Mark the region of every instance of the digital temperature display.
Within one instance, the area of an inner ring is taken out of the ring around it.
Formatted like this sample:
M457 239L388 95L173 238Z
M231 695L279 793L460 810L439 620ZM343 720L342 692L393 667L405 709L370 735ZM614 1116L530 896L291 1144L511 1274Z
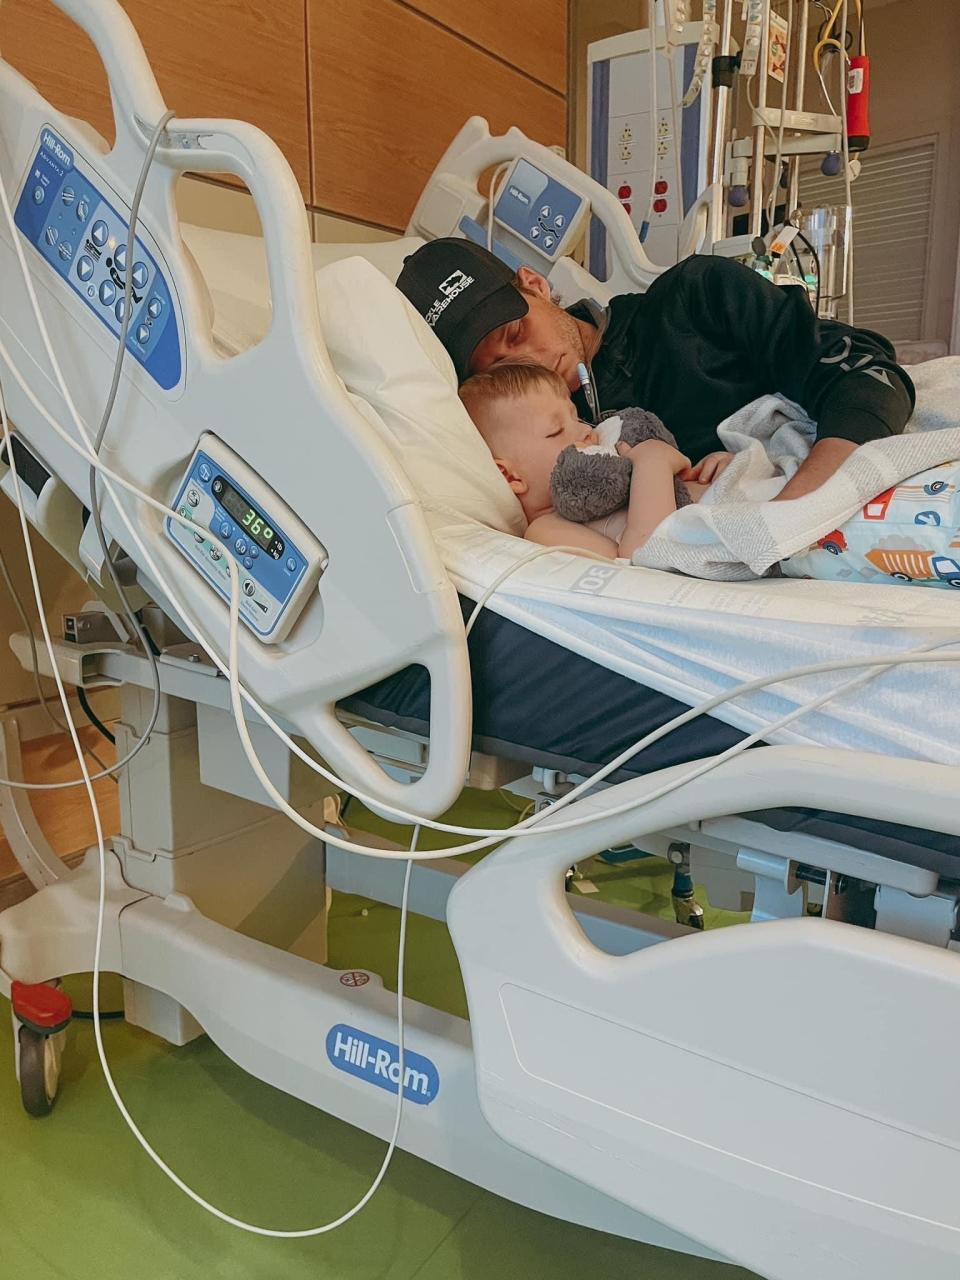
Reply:
M216 478L212 486L213 493L224 508L233 518L244 532L275 559L279 559L284 550L284 543L262 514L257 510L221 475Z

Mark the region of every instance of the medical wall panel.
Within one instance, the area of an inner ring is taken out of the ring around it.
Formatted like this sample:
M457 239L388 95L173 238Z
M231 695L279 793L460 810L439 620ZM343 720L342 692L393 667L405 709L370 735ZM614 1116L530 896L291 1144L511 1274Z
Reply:
M515 124L539 142L563 145L566 132L566 98L397 0L308 0L309 75L314 178L313 203L322 210L396 229L404 228L424 184L455 133L472 114L484 115L495 133Z
M567 69L567 0L484 0L480 3L466 3L462 0L407 0L410 7L437 21L454 33L495 55L533 78L562 93L566 91Z
M310 189L305 43L304 0L272 0L268 5L255 0L177 0L175 6L161 0L123 0L124 7L139 33L167 104L181 116L215 116L241 119L258 125L278 143L294 170L306 197ZM61 110L85 118L111 140L114 132L105 75L93 45L85 35L47 0L4 0L0 7L0 51Z

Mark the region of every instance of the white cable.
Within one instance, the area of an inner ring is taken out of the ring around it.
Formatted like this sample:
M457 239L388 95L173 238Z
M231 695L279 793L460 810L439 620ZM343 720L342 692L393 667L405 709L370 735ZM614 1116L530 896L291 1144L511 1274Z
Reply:
M397 1011L399 1070L394 1126L380 1169L364 1196L341 1217L319 1227L297 1230L281 1230L261 1227L225 1213L196 1192L176 1173L154 1149L135 1122L117 1088L103 1043L100 1009L100 982L106 899L106 849L100 812L62 678L54 657L53 643L48 627L16 465L12 453L12 441L4 403L0 395L0 424L10 460L15 495L31 580L45 643L53 661L53 674L75 752L82 771L95 828L99 862L99 893L92 982L92 1019L97 1052L106 1083L119 1113L144 1152L178 1189L200 1207L224 1223L251 1234L281 1239L302 1239L329 1233L354 1218L375 1195L388 1171L397 1143L402 1116L404 1096L405 1033L403 1002L409 891L413 861L408 858L401 897L397 976ZM421 829L417 825L412 834L410 855L416 850Z
M0 547L0 574L10 594L26 635L30 651L33 682L39 703L51 724L58 733L67 733L66 725L59 719L50 706L50 701L42 686L36 642L32 626L6 562L2 549ZM108 767L92 748L85 748L86 752L96 763L100 769L109 772ZM0 786L4 782L0 778Z
M493 252L493 231L495 204L497 189L497 184L500 178L510 167L513 163L513 158L500 163L495 169L491 178L488 193L487 228L486 247L489 252Z
M407 861L401 917L401 949L398 961L398 1024L400 1064L397 1110L393 1135L379 1173L367 1193L356 1206L338 1219L321 1227L298 1231L279 1231L258 1227L223 1213L201 1197L184 1183L153 1149L136 1126L116 1088L104 1050L99 1012L99 979L105 911L106 879L106 854L101 819L98 805L70 709L69 703L56 660L53 644L45 618L42 597L32 551L32 546L12 449L12 439L3 401L0 395L0 423L7 446L19 515L33 588L39 611L44 640L50 655L54 677L69 727L71 738L77 755L94 818L100 862L100 885L95 953L93 1004L95 1038L102 1068L114 1101L130 1130L146 1153L179 1189L201 1207L228 1224L250 1233L278 1238L304 1238L329 1232L346 1222L362 1209L378 1188L385 1174L396 1145L403 1105L403 1069L404 1063L402 1007L403 961L408 893L413 857L420 827L416 825L410 850L406 855ZM262 768L247 734L243 711L243 697L253 704L253 700L239 685L239 576L232 558L227 556L231 574L230 630L230 659L227 673L230 680L231 700L238 729L250 762L269 791L281 802L280 807L302 827L341 847L352 847L361 852L370 853L368 848L333 839L329 830L317 828L291 809L276 792ZM865 663L857 660L840 664L817 664L830 670L848 666L869 667L870 671L844 686L840 691L831 690L806 705L795 709L775 724L764 728L763 733L769 733L833 698L844 689L854 687L873 677L875 668L897 665L906 660L934 660L927 657L921 659L917 651L906 657L900 655L878 662L869 660ZM762 736L759 732L735 745L721 755L699 763L692 771L656 790L643 800L648 803L708 771L727 759L745 749ZM82 437L89 443L89 439L62 379L62 375L51 347L18 241L14 234L14 242L17 248L25 278L45 344L66 401ZM565 802L570 803L575 794L604 777L639 748L635 747L624 753L553 806L552 813ZM116 495L110 492L121 516L148 560L152 560L133 530L122 506L117 502ZM622 806L606 811L609 815L641 807L635 802L627 802ZM110 474L92 451L90 455L91 462L104 477ZM12 222L3 184L0 179L0 191L8 221ZM26 391L24 381L4 350L3 356ZM154 499L140 491L140 497L151 505L169 511ZM120 484L131 492L136 491L135 486L117 477ZM184 621L199 632L195 622L183 611ZM533 825L532 819L517 825L515 830L519 831ZM568 822L567 826L580 825L580 821L595 821L595 814L588 819ZM503 839L509 831L497 830L496 839ZM437 856L450 856L451 850L438 851ZM720 695L719 701L727 701L732 694ZM200 641L207 650L211 651L201 634ZM560 823L553 827L551 834L562 828ZM546 554L548 549L539 549L536 554ZM648 735L648 739L655 740L655 735ZM520 565L510 568L513 572ZM693 714L701 714L698 708ZM171 513L178 519L178 513Z
M793 39L793 23L789 8L786 15L787 29L784 60L784 77L782 85L780 120L778 131L771 196L768 208L768 233L773 241L777 196L780 186L786 113L788 108L788 97L790 70L790 61ZM785 209L785 222L789 217L793 210Z
M385 803L349 785L307 755L240 684L235 665L223 662L157 566L108 481L105 486L134 542L138 546L161 588L219 670L230 678L231 699L238 728L247 758L278 807L310 834L324 838L324 831L306 820L288 805L263 770L243 723L241 698L256 711L290 749L323 777L368 805L402 820L457 834L484 834L488 839L454 850L439 850L419 855L423 860L484 848L512 833L510 829L487 830L461 827L430 820ZM889 659L848 660L840 663L816 664L744 684L715 697L681 715L660 730L648 735L563 798L568 804L585 789L603 779L621 763L671 730L733 698L780 681L818 672L868 667L874 671L910 661L910 655L897 655ZM54 429L69 445L93 464L104 478L108 477L155 509L186 526L188 522L175 511L109 469L95 455L72 440L39 403L0 343L0 350L24 391ZM19 242L15 236L14 241L45 345L60 386L81 435L89 443L89 438L66 387L42 319ZM226 561L231 577L231 633L237 633L239 626L239 572L231 555L227 554ZM383 857L385 851L341 840L327 833L326 839L347 851ZM0 180L0 199L10 222L9 206ZM922 651L914 651L914 660L930 661ZM782 725L778 722L765 727L764 732L770 734ZM583 817L565 825L578 826L591 820ZM230 647L236 652L239 640L234 636ZM789 719L804 713L807 707L800 707ZM548 553L546 549L540 549L529 558ZM222 543L212 536L212 540L226 553Z
M855 325L854 308L854 241L853 226L854 218L852 200L848 123L848 90L849 60L846 44L849 0L843 0L841 23L841 45L839 61L841 78L840 93L842 132L842 150L847 221L845 242L846 268L847 324Z
M926 648L884 658L867 657L812 664L748 681L716 695L679 715L662 727L644 737L562 799L558 804L568 803L605 777L626 760L692 719L734 699L783 681L844 670L869 668L877 670L920 662L956 661L953 656L928 657ZM360 789L345 782L312 758L285 732L248 691L238 685L240 697L255 710L291 751L324 778L369 806L397 818L454 834L485 834L491 838L468 846L420 853L417 860L427 860L479 849L519 832L520 828L483 831L428 819L370 797ZM308 833L327 840L345 851L381 857L390 856L392 852L343 840L324 832L293 811L264 772L248 737L237 723L247 758L278 805ZM176 610L191 628L217 668L234 683L232 669L217 654L182 604L147 550L122 507L116 505L131 535ZM69 446L89 461L94 461L93 455L70 438L36 399L0 341L0 353L24 391L53 428ZM185 524L189 523L179 514L97 460L95 464L101 475L138 495L145 504ZM226 561L231 572L230 623L239 623L239 575L229 554ZM515 565L484 593L483 603L511 572L523 567L526 560ZM539 548L526 559L531 560L558 548ZM764 727L763 733L770 734L782 726L778 722ZM566 824L575 827L591 820L585 818Z
M657 179L658 116L658 59L656 17L656 0L648 0L647 6L651 72L649 94L651 149L650 157L651 173L646 213L643 221L645 229L640 241L644 242L649 234L655 197L655 187Z

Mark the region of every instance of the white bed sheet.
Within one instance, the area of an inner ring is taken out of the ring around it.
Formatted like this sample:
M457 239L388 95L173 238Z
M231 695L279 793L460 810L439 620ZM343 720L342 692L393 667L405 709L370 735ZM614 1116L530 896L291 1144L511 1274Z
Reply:
M834 658L875 657L938 644L960 650L960 602L952 593L909 587L785 580L738 583L707 582L624 565L599 565L557 551L517 570L489 602L488 608L608 668L691 705L752 678ZM960 764L956 709L960 704L960 663L891 669L770 736L773 741L833 746ZM269 313L261 243L254 237L187 227L183 236L197 259L213 296L218 337L231 350L246 346L266 331ZM532 544L436 508L427 513L452 580L464 595L477 598L503 571L531 554ZM741 729L763 731L785 713L857 676L849 672L786 682L718 709L714 714ZM383 262L387 271L409 246L395 244ZM344 246L342 254L373 254L380 246ZM333 252L327 245L318 257L327 262Z

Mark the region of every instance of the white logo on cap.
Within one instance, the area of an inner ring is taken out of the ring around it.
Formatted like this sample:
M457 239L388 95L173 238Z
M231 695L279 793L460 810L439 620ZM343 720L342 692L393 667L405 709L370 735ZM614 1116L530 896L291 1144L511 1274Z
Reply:
M438 319L443 312L458 295L475 282L474 278L458 268L439 284L440 293L445 296L436 299L425 315L426 322L434 328Z

